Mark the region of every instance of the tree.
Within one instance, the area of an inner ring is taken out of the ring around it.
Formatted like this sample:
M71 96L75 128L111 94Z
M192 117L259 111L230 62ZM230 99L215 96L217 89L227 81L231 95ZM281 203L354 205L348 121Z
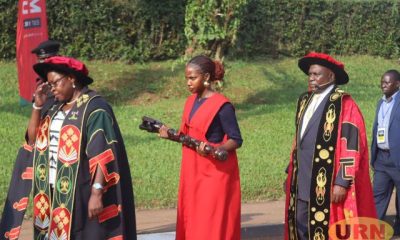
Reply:
M185 22L185 35L188 41L187 55L200 51L206 51L206 54L221 60L229 47L235 44L236 35L240 25L240 20L246 4L248 0L188 0L186 7Z

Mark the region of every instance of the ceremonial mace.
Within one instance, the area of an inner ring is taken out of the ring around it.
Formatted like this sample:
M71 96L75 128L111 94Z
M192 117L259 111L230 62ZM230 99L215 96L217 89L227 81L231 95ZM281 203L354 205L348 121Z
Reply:
M174 129L170 128L167 132L168 136L168 139L177 142L181 143L186 146L192 149L196 149L202 141L196 139L184 134L180 133ZM161 121L151 118L147 116L142 116L142 122L139 126L139 129L147 131L153 133L158 133L162 125L165 125ZM227 151L223 149L218 149L208 144L206 144L204 148L204 152L208 155L212 156L216 159L222 161L226 160L228 155Z

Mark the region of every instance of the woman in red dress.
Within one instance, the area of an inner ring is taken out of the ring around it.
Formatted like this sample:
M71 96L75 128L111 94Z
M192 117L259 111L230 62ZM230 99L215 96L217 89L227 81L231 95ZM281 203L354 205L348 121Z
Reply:
M212 89L212 83L217 80L223 80L224 72L222 64L205 56L196 56L187 63L185 71L188 89L192 94L187 98L183 114L180 132L188 135L203 142L196 150L183 146L182 151L182 158L178 199L178 205L176 235L176 240L190 240L197 239L202 240L206 239L211 240L240 239L240 212L241 200L239 172L236 151L242 144L242 139L233 106L226 97ZM225 150L229 153L227 160L221 161L212 156L206 154L204 150L205 143L211 145L220 150ZM164 126L160 129L160 137L168 138L168 127Z

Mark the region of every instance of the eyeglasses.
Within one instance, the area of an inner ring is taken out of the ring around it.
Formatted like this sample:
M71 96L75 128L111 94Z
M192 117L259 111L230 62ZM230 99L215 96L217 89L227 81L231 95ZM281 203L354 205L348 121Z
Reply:
M53 83L48 82L48 85L52 88L56 88L59 84L60 81L67 77L68 76L64 76L62 77L61 77L58 79L52 82Z

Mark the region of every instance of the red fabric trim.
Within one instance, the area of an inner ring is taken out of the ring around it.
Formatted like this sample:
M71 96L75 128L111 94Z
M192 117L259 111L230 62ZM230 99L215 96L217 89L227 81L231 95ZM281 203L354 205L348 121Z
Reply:
M35 147L38 151L42 152L46 150L48 148L49 142L48 136L49 136L50 117L51 116L47 116L46 118L41 121L39 127L37 128L36 139Z
M28 197L25 197L19 200L19 201L14 203L13 205L14 206L12 207L18 211L22 211L26 209L28 204Z
M81 141L82 139L80 137L81 133L79 128L73 125L67 125L63 127L62 128L60 132L60 137L58 149L58 160L65 164L67 164L71 165L77 162L79 158L80 154L80 149Z
M25 143L23 146L24 149L30 152L31 152L33 151L33 147Z
M8 232L5 233L5 238L8 239L13 240L17 240L19 236L21 230L21 226L19 226L14 228L13 228Z
M21 174L21 178L24 180L32 180L33 178L33 168L31 167L27 167L25 171Z
M117 216L118 216L119 212L121 212L121 205L118 205L114 204L109 206L108 206L103 209L103 211L99 214L98 219L100 223L102 223L108 220Z
M89 162L90 172L92 180L93 181L97 166L102 170L106 183L107 183L104 190L106 190L117 183L119 183L118 182L120 178L119 174L115 172L109 173L107 168L106 165L111 162L115 160L114 154L110 148L102 153L90 159Z
M123 236L121 235L117 236L107 239L110 240L123 240Z
M187 135L190 130L191 136L197 139L202 141L206 141L205 135L208 128L215 116L218 112L222 105L230 101L226 97L218 93L216 93L203 103L203 104L197 111L191 120L189 122L189 116L195 100L197 98L197 94L193 94L187 99L184 110L183 115L181 126L181 131Z
M111 149L109 149L92 158L89 161L90 172L93 178L97 167L97 164L101 164L103 165L108 163L115 159L115 158Z
M52 222L51 220L49 232L50 236L53 234L58 237L57 238L57 239L61 239L62 234L65 233L67 237L67 239L70 239L70 234L71 222L72 220L70 211L66 208L62 207L58 207L53 210L51 214L52 214Z

